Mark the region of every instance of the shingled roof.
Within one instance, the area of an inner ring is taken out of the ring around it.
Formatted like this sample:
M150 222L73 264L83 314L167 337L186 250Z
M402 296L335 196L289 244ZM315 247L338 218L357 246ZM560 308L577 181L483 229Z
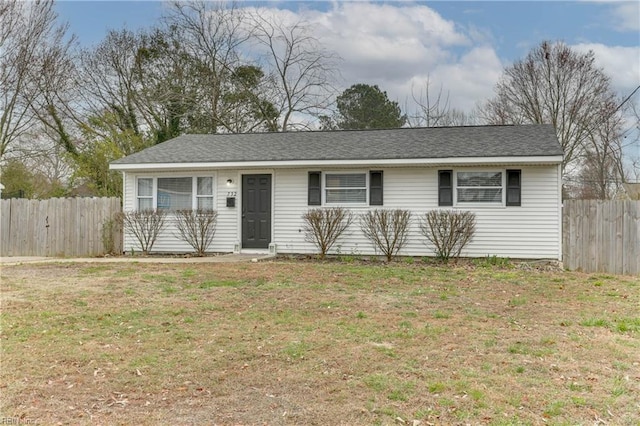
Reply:
M479 126L369 130L291 132L281 133L211 134L204 135L186 134L115 161L112 165L156 164L179 163L231 163L254 162L355 160L391 160L414 159L513 157L562 156L562 150L553 127L549 125L523 125L519 126Z

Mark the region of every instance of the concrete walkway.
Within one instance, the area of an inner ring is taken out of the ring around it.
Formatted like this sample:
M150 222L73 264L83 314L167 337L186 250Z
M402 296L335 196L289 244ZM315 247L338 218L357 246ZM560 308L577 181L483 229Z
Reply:
M19 256L13 257L0 257L0 265L4 266L17 265L29 263L74 263L78 262L89 263L160 263L168 264L173 263L223 263L246 262L255 262L275 257L274 255L264 254L251 254L247 253L233 254L199 257L188 257L152 256L148 257L138 256L119 256L107 257L85 258L68 258Z

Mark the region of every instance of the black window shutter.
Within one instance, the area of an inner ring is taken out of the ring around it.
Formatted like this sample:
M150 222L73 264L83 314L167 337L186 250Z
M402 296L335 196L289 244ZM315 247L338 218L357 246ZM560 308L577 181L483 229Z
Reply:
M308 172L308 205L321 205L321 172Z
M438 170L438 206L453 206L453 170Z
M369 205L383 205L383 171L370 171L370 184Z
M507 173L506 204L508 206L521 206L521 170L507 170L506 173Z

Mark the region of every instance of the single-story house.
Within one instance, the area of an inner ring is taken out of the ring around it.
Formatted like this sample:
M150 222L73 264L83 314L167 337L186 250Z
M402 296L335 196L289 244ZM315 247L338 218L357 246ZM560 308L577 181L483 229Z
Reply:
M562 150L552 125L523 125L519 126L484 126L272 133L183 135L113 162L110 167L123 172L123 210L156 209L215 208L218 213L217 231L210 252L267 251L295 254L316 253L315 245L305 241L302 215L310 208L341 206L350 208L357 214L372 209L409 209L413 216L409 240L401 255L428 256L434 253L420 232L417 217L433 209L469 210L476 214L476 233L462 255L470 257L492 256L562 260L561 176ZM363 236L357 219L332 249L344 254L376 254L372 244ZM170 224L154 244L153 252L191 252L192 248L176 237ZM136 248L136 240L125 236L125 251Z

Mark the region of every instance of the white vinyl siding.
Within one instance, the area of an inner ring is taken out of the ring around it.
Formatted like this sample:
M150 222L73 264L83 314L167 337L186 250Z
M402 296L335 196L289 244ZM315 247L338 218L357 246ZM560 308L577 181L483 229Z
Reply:
M384 168L384 206L358 206L349 209L357 215L375 208L394 209L398 208L411 210L413 219L408 243L401 255L432 256L433 252L420 232L418 221L430 209L468 210L475 213L477 222L475 237L464 252L462 256L477 257L495 256L517 258L559 258L560 248L559 199L557 165L546 166L506 167L521 169L522 195L522 206L510 207L488 203L468 204L451 207L438 207L438 168L414 167ZM277 245L279 253L316 253L315 247L304 240L302 213L318 206L307 206L307 169L284 169L275 171L278 179L274 189L274 241ZM346 254L376 254L370 243L362 234L357 217L345 235L339 239L332 252ZM494 167L485 167L486 171L494 173L498 170ZM483 171L476 166L468 171ZM454 167L454 171L464 171L464 168ZM504 170L500 168L502 175L504 180ZM331 173L324 168L323 173Z
M496 256L516 258L559 258L561 239L559 176L557 165L535 166L506 165L498 168L494 166L468 168L460 167L364 167L353 171L368 174L368 170L382 170L384 174L384 206L355 205L349 209L356 215L376 208L393 209L399 208L411 210L413 216L408 244L401 255L432 256L433 252L420 232L417 219L432 209L470 210L476 214L477 223L475 237L464 252L463 256L477 257ZM276 169L272 171L273 193L272 242L277 244L278 253L316 253L315 247L304 239L302 214L311 208L327 208L331 207L308 206L308 172L320 169L316 167ZM483 203L438 207L438 169L460 171L503 171L514 168L521 170L521 206L513 207ZM238 183L242 177L239 170L219 170L206 173L200 171L173 173L137 174L131 171L125 174L124 210L131 210L137 207L136 181L138 177L214 176L214 207L218 212L218 223L212 251L230 253L240 238L241 206L240 185L227 186L226 182L229 178ZM357 216L348 231L333 248L332 253L367 255L376 253L361 231ZM174 236L175 226L169 225L154 246L153 252L192 252L191 248ZM324 185L325 174L353 172L342 169L322 168L322 180ZM226 196L237 196L235 209L226 207ZM125 245L127 252L132 247L133 241L126 236Z
M231 177L236 181L236 172L229 174L224 172L208 171L181 171L180 173L170 172L139 173L127 172L124 176L124 195L123 210L128 211L138 208L137 197L137 183L141 178L145 179L185 177L210 179L208 183L200 181L201 188L197 188L198 180L194 179L196 187L192 192L203 195L194 197L194 207L200 204L213 203L213 207L218 213L218 218L215 236L209 251L214 252L231 252L237 240L238 228L237 224L238 208L226 208L226 197L228 193L237 191L236 187L227 187L226 180ZM164 230L157 240L153 247L152 252L159 253L190 253L194 250L183 241L176 237L177 231L175 224L175 218L169 211ZM139 251L138 244L134 237L125 234L124 241L125 252ZM209 182L212 183L209 191Z

